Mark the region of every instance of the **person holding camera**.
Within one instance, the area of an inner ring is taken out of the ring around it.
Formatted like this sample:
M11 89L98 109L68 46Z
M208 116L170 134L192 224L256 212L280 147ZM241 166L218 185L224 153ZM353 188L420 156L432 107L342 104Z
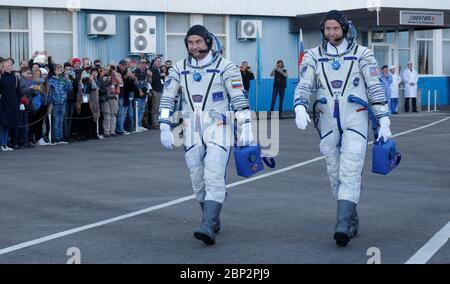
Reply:
M121 93L120 86L123 82L121 75L116 70L113 65L104 77L96 81L99 88L99 94L103 116L103 133L104 137L115 137L116 133L117 117L119 105L118 103L119 97L120 91Z
M162 94L164 90L164 78L166 75L166 73L161 71L161 65L162 59L159 57L155 57L154 64L152 70L152 87L154 91L151 101L151 125L152 129L158 129L160 128L158 119L160 102Z
M72 82L73 87L73 91L69 95L67 100L65 117L64 132L65 141L70 142L72 141L72 134L75 130L79 129L78 124L79 121L74 119L77 115L76 111L76 105L79 88L79 83L80 85L82 71L81 66L81 60L78 58L73 58L71 63L69 62L65 64L65 72L68 73L68 77Z
M240 69L243 82L243 86L245 91L245 95L248 100L248 98L250 90L250 81L254 80L255 78L250 66L248 66L248 62L247 61L243 61L241 66Z
M283 104L286 86L288 75L287 71L282 60L278 60L276 65L273 69L270 75L272 77L274 77L274 81L272 98L271 107L270 111L273 112L274 110L275 104L278 96L280 97L279 104L279 118L282 119L282 114Z
M84 70L81 75L77 97L77 102L76 107L78 115L79 123L77 131L78 138L83 141L97 137L96 132L96 127L95 123L99 117L98 88L93 75ZM98 76L98 71L96 73Z
M138 124L136 128L138 132L148 131L148 129L142 126L142 122L148 97L152 88L151 84L149 82L148 74L149 69L147 69L147 61L144 59L142 59L139 65L139 68L135 70L135 82L137 86L137 93L134 94L134 99L133 106L134 108L137 103L138 107Z

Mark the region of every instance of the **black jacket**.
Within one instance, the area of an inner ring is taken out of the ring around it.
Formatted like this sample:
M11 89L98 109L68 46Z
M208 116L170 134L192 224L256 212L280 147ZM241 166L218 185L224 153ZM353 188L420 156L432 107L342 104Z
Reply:
M250 81L254 80L255 78L253 73L252 72L244 71L246 72L242 71L241 70L241 74L243 82L244 89L247 91L249 91L250 87Z
M163 92L164 88L164 86L162 82L161 82L163 78L161 75L160 69L153 67L151 70L153 75L152 78L152 89L156 92Z
M286 88L286 84L287 78L281 73L277 70L275 70L274 75L274 89L284 89ZM287 70L283 69L284 72L287 72L285 71Z
M19 118L19 103L21 96L19 79L12 73L2 73L0 80L0 125L9 128L15 128L18 126Z

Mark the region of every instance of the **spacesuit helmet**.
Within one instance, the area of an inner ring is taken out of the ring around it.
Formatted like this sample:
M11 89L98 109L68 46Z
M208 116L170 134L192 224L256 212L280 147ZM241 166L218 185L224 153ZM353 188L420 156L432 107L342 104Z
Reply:
M204 26L200 25L193 25L188 31L185 38L185 45L187 49L188 47L188 40L189 36L196 35L197 35L203 38L208 48L208 53L212 48L213 42L213 38L210 32Z
M325 25L326 21L330 20L334 20L338 22L341 26L343 30L343 36L346 37L349 31L350 27L350 23L347 18L341 11L336 10L332 10L327 13L324 16L321 21L320 25L320 29L323 36L325 36Z
M210 65L217 60L218 57L222 54L223 50L222 45L220 41L214 34L209 32L204 26L200 25L193 25L188 31L185 38L185 45L188 51L189 55L187 62L188 65L194 68L203 68ZM188 38L193 35L196 35L201 37L204 39L208 49L200 52L204 53L208 53L212 51L213 56L211 61L203 65L204 66L192 65L191 63L193 59L193 55L189 53L188 42ZM214 44L214 50L212 49Z
M320 28L322 40L322 47L326 52L328 40L325 36L325 23L329 20L334 20L338 22L341 26L343 31L343 36L349 43L348 47L346 52L353 47L356 42L357 34L356 28L354 26L351 21L348 20L344 13L340 11L336 10L331 10L324 15L322 19L320 24Z

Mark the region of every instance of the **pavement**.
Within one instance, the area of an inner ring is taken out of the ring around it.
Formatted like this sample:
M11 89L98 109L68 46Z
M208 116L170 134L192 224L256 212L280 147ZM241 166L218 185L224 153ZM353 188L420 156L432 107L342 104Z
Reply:
M344 248L336 246L333 237L336 216L336 204L331 193L324 160L320 158L318 133L311 125L303 132L297 130L293 119L276 120L280 125L279 137L280 145L276 169L267 169L251 180L236 176L233 157L228 168L227 180L229 196L221 214L222 227L215 246L206 246L192 236L201 218L199 204L193 199L189 176L181 148L170 151L160 145L159 132L154 130L123 137L0 153L0 263L45 263L64 264L71 260L71 247L80 252L80 263L210 264L262 264L347 263L364 264L376 258L382 263L406 263L422 248L422 261L428 263L450 263L450 245L446 240L448 231L444 228L450 221L450 112L399 114L391 119L392 134L402 134L394 138L403 157L400 166L387 176L371 174L371 147L369 147L363 179L363 189L358 209L360 220L359 235ZM429 241L434 238L445 241L440 245Z

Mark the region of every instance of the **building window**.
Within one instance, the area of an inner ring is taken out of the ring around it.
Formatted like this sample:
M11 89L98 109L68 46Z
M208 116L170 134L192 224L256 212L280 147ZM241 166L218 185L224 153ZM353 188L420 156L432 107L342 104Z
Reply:
M417 64L417 67L419 74L433 74L433 30L426 30L424 31L416 31L416 38L417 42L416 45L417 46L416 50L417 56L416 60Z
M203 25L212 33L217 37L221 44L223 49L226 47L227 36L226 35L226 20L225 16L217 15L204 15L203 18ZM223 56L227 55L224 51Z
M186 49L184 41L185 36L188 30L191 25L191 20L189 15L181 14L167 14L166 18L167 26L166 35L167 33L167 44L166 59L171 59L174 63L186 57Z
M69 60L73 55L73 36L72 13L68 11L62 10L44 10L44 41L45 49L52 58L55 63L59 63L61 64Z
M398 39L399 61L399 68L400 72L407 69L407 64L410 60L410 44L409 39L410 41L410 35L408 30L404 31L399 31L398 35Z
M450 61L450 53L446 51L450 50L450 29L446 29L444 30L443 31L443 63L444 61L443 68L443 73L447 75L450 75L450 64L448 64Z
M193 24L191 15L183 14L167 14L166 19L166 24L167 28L166 32L167 36L167 46L166 57L174 62L181 60L186 57L187 53L184 41L186 33ZM215 34L220 41L223 48L225 47L227 42L226 25L226 17L219 15L203 15L203 25L211 32Z
M14 59L15 63L13 67L14 69L18 69L20 65L20 61L29 59L29 38L28 15L28 9L14 9L0 8L0 55L5 58L10 57Z

